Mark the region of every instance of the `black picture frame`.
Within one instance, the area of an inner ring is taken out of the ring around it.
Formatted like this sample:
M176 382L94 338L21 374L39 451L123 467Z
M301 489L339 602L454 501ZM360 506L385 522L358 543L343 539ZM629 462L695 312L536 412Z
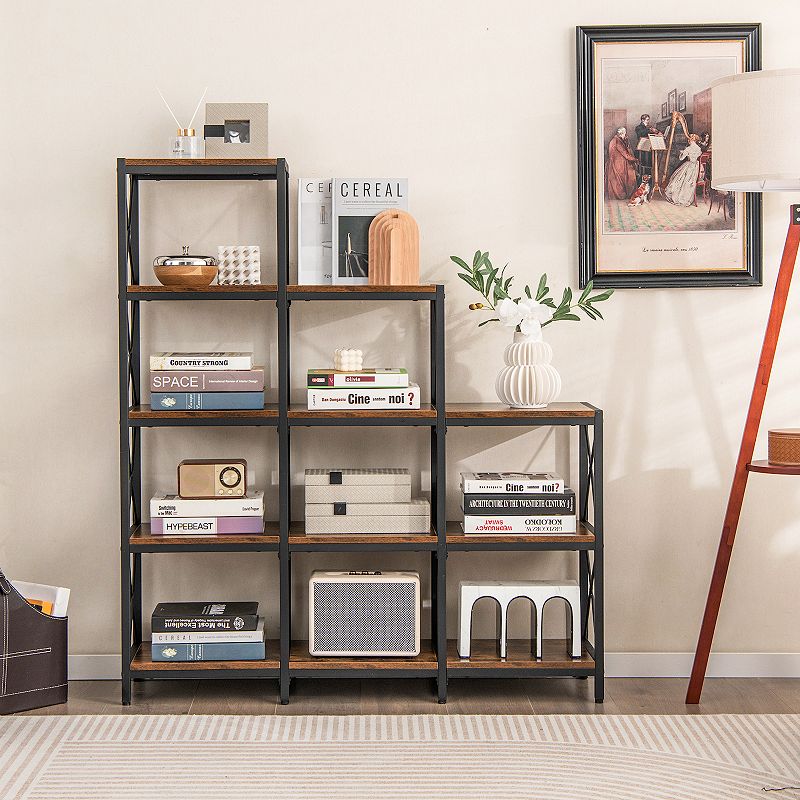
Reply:
M680 113L686 110L686 90L678 94L677 105L677 109Z
M661 120L665 120L667 118L668 114L668 105L666 102L661 104Z
M762 203L760 193L744 193L745 217L744 269L735 271L706 269L701 271L653 271L597 272L596 190L598 173L595 157L596 147L594 90L595 84L595 44L602 42L718 41L739 40L743 43L743 71L752 71L761 69L761 23L736 23L732 24L641 26L577 26L576 31L577 95L578 214L578 240L579 284L582 289L590 281L599 288L741 287L762 285Z

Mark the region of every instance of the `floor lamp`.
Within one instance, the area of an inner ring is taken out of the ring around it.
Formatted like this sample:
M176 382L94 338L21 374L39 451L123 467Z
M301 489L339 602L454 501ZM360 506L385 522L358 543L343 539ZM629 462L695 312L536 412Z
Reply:
M777 191L800 191L800 148L797 143L800 126L800 69L748 72L719 80L712 84L712 185L717 190L758 192ZM699 703L732 550L742 507L749 471L787 473L787 468L771 467L767 462L753 462L753 455L778 339L800 241L800 204L791 205L788 231L733 479L686 698L687 705Z

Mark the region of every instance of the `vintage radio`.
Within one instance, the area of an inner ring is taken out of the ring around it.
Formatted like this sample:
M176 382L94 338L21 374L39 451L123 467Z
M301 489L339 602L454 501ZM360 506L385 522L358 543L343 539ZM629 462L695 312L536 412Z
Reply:
M768 431L768 460L770 464L781 466L800 466L800 429L774 429Z
M229 459L225 460L213 459L205 460L182 460L178 466L178 496L184 499L204 499L242 497L246 496L247 478L247 465L244 459Z
M420 651L420 580L417 572L333 572L315 571L309 582L309 653L315 656L417 656Z

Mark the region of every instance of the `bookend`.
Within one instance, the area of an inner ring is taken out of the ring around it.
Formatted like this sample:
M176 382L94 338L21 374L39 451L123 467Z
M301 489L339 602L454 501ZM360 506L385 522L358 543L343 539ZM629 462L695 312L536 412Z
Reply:
M0 570L0 714L7 714L67 702L67 640L68 618L49 616L31 607Z

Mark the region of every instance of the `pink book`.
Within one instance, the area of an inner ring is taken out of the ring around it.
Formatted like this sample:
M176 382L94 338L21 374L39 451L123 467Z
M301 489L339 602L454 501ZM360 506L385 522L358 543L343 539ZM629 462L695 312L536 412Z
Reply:
M151 534L158 535L200 535L233 534L262 534L264 530L264 520L259 516L243 516L239 517L166 517L150 518Z

